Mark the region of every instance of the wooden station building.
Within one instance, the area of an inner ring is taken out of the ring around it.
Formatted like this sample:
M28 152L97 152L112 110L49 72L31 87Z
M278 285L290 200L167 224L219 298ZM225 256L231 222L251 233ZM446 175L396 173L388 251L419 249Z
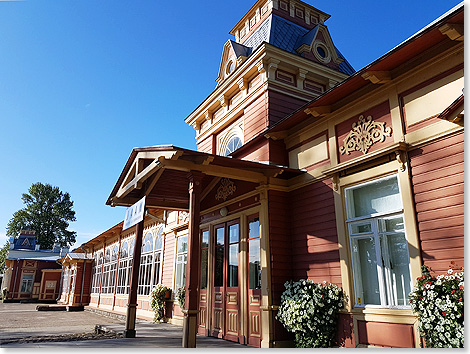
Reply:
M62 248L55 244L53 249L49 250L40 249L40 245L36 243L35 230L21 230L16 237L10 237L10 247L5 262L5 270L3 280L1 284L1 290L6 289L6 295L5 302L14 301L31 301L56 302L60 292L61 266L57 261L68 251L68 248Z
M418 347L420 342L416 318L406 300L423 263L442 273L452 260L463 267L464 259L464 6L459 5L357 73L335 46L325 22L331 16L299 0L258 0L231 31L235 38L224 44L216 88L185 120L196 131L197 151L171 146L154 146L133 149L106 203L112 206L130 206L145 197L147 215L137 226L122 231L122 222L81 246L94 260L91 277L90 307L129 314L129 289L136 291L137 317L152 318L148 296L154 284L161 283L175 290L186 287L186 308L183 312L175 301L168 304L167 315L172 323L184 323L184 346L195 346L195 332L259 347L280 347L292 338L275 318L286 281L307 278L317 282L327 281L341 286L349 300L340 315L337 339L340 346ZM131 276L135 260L140 258L140 265Z

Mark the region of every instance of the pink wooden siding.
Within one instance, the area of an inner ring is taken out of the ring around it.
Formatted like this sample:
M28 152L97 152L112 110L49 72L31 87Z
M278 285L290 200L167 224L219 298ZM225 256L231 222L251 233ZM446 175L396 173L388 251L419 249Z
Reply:
M298 99L278 92L268 91L269 109L269 124L272 125L285 117L306 103L304 100Z
M426 146L409 153L418 224L423 262L438 273L446 272L451 261L455 261L459 267L464 265L464 133Z
M296 190L291 193L289 207L291 218L292 256L293 261L292 268L292 274L295 279L308 278L316 282L327 281L341 286L340 260L339 255L334 204L334 198L331 180L324 180Z
M164 249L164 253L162 269L162 284L173 289L174 288L173 279L173 271L175 255L175 238L172 233L168 233L170 234L165 235Z
M261 132L266 128L266 111L265 94L262 94L245 108L244 115L244 141L246 142L250 140Z

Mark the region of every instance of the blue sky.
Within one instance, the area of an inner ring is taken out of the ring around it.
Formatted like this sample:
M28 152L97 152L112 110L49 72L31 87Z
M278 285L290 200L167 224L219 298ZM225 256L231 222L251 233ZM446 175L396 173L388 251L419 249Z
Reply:
M104 0L40 0L10 1L0 0L0 216L0 246L6 242L6 226L13 213L23 207L21 196L35 182L49 183L71 194L77 219L68 229L77 231L77 245L81 244L123 220L125 207L110 208L105 203L133 147L168 144L195 149L195 131L183 121L214 89L224 43L233 37L227 34L256 1L252 0L161 1L157 0L114 1ZM372 62L456 5L459 1L432 0L392 1L363 0L353 1L309 0L308 3L332 16L326 23L335 44L356 70Z

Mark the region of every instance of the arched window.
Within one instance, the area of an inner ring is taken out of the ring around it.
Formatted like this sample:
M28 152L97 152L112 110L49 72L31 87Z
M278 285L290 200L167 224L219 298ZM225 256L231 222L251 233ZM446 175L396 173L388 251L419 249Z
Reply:
M108 293L114 294L114 289L116 276L117 262L119 249L118 245L115 245L112 250L109 268L108 290Z
M138 295L149 295L151 288L152 284L152 275L153 257L154 259L153 251L153 247L154 241L152 232L149 231L144 237L142 244L141 264L139 270L139 276Z
M226 146L224 156L227 156L237 149L242 146L242 140L237 136L233 136L229 141Z
M226 156L230 155L234 151L241 147L243 144L243 130L238 126L233 128L219 140L219 146L218 151L219 155Z
M110 268L111 254L111 250L109 247L105 252L105 256L103 270L103 279L101 287L101 293L108 293L108 284L110 276Z
M161 264L163 256L162 252L163 252L164 235L163 234L163 227L161 227L158 232L155 244L154 261L154 280L152 285L155 285L161 282Z
M127 241L124 241L121 246L121 248L119 260L119 265L117 290L117 294L126 294L127 284L128 259L129 257L129 245Z
M92 293L99 293L101 277L102 264L103 258L103 254L104 253L100 252L96 254L95 255L94 264L92 270Z

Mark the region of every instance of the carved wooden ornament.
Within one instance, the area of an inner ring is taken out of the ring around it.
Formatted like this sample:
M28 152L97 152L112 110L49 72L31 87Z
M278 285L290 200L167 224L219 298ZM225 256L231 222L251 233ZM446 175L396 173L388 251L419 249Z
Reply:
M364 154L366 154L371 146L375 143L384 141L386 137L390 137L392 133L391 127L385 127L386 122L377 122L373 121L371 115L366 118L362 114L358 121L352 124L352 129L343 141L344 145L340 147L340 154L349 154L354 151L360 151Z
M215 194L215 199L218 200L223 199L224 201L231 195L235 192L236 188L234 182L227 178L223 178L221 181L220 186L218 187L216 195Z

